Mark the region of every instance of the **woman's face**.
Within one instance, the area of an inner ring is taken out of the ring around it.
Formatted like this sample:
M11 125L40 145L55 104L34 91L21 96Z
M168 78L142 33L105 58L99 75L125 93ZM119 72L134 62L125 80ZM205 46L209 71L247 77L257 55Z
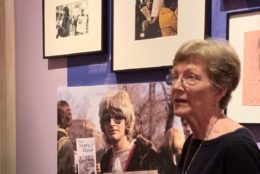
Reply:
M180 63L174 66L172 73L174 79L172 84L173 96L173 105L175 114L184 118L187 118L192 115L204 114L209 112L212 107L212 103L216 101L216 88L212 86L208 75L206 69L206 65L201 59L197 58L192 58L185 62Z

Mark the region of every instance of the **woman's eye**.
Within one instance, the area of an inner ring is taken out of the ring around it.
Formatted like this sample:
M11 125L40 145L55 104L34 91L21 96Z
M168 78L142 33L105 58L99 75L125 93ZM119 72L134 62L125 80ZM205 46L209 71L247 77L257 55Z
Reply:
M190 83L195 83L198 79L198 77L194 75L189 75L187 79Z
M188 79L196 79L196 76L194 75L190 75L189 74Z

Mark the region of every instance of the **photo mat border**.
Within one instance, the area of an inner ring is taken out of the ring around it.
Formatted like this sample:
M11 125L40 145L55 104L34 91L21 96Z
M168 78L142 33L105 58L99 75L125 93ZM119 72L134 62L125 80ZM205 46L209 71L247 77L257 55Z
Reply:
M211 34L211 29L210 25L211 21L211 2L205 0L201 1L197 0L193 1L193 6L190 1L178 1L178 35L174 36L153 38L154 39L136 40L135 42L134 20L135 22L135 0L127 1L113 0L112 3L112 43L112 71L121 71L134 70L147 69L166 68L170 67L175 53L183 42L193 39L203 39ZM192 27L193 34L189 35L190 31ZM195 16L193 20L191 20L190 16ZM123 21L127 19L128 23ZM194 15L190 15L191 11ZM196 8L193 8L195 4ZM127 6L129 8L123 8Z
M43 59L50 58L57 58L67 56L75 56L85 54L89 54L104 53L107 49L106 40L106 36L105 31L107 26L106 22L107 4L107 0L87 0L89 6L88 8L91 15L89 25L89 30L92 30L88 34L77 38L76 37L70 38L63 38L59 40L55 39L56 21L55 20L56 6L64 4L67 4L81 2L86 0L66 0L61 2L57 0L42 0L42 5L43 11L42 9L43 29Z
M234 48L237 52L241 62L241 77L240 82L238 86L232 95L232 98L227 108L227 112L228 116L238 122L246 124L259 124L260 122L259 114L260 112L260 107L258 106L243 106L242 103L242 99L243 93L242 89L243 69L243 62L244 54L243 50L244 46L244 42L237 42L237 39L243 40L245 38L243 36L244 32L255 30L260 30L260 26L256 27L256 25L257 21L250 20L246 20L254 24L253 28L249 28L253 26L250 26L246 24L240 25L241 26L239 30L240 34L230 31L235 24L231 23L232 18L236 17L237 19L241 18L249 18L253 16L252 14L256 14L256 12L259 17L260 15L260 8L251 8L253 9L245 10L235 11L228 13L227 12L226 28L227 26L226 33L226 38ZM236 38L236 42L234 39L232 38ZM250 117L246 116L249 115Z

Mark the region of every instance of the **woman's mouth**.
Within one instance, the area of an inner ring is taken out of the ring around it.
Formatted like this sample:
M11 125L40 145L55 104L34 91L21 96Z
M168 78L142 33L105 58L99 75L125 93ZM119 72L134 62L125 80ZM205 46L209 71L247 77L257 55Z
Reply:
M187 103L187 100L183 99L175 99L174 102L177 103Z

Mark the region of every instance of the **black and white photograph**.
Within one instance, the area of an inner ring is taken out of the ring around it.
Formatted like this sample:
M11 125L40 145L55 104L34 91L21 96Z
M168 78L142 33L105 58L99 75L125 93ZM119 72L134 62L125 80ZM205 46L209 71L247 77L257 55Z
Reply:
M44 5L43 26L44 58L52 58L56 57L77 55L91 53L97 53L103 51L103 20L102 16L104 8L102 0L68 0L64 1L54 0L43 0Z
M96 168L95 162L92 156L88 157L90 156L80 156L79 159L78 174L93 174L97 173L95 171L95 166Z
M79 35L83 35L88 33L88 24L89 20L88 9L88 0L84 0L84 1L72 3L70 4L60 5L56 7L56 20L57 26L56 24L57 33L56 38L74 36Z

